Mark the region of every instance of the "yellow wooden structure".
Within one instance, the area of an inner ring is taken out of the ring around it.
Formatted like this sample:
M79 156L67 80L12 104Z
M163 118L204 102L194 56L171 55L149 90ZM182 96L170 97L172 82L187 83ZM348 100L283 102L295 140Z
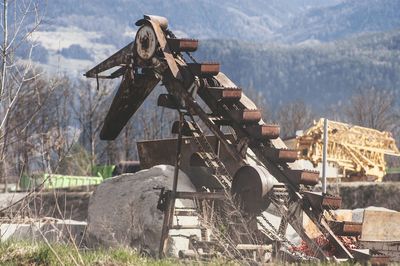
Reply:
M328 125L328 144L327 157L328 163L333 163L343 170L344 176L351 177L374 177L378 181L382 181L386 168L385 155L400 156L400 153L390 132L382 132L377 130L329 120ZM297 149L300 150L300 158L311 161L315 166L322 161L324 120L322 117L318 122L314 122L314 126L306 130L302 136L297 137L296 142Z

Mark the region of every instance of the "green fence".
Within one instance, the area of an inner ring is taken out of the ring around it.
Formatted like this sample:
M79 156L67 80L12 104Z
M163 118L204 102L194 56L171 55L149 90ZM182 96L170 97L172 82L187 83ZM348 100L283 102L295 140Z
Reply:
M39 186L43 183L44 188L50 189L59 188L64 188L82 186L96 185L101 183L105 179L112 177L112 174L116 166L114 165L97 165L92 168L92 176L75 176L55 174L49 175L51 174L35 175L31 177L24 175L21 177L19 185L21 189L28 190Z
M32 177L26 176L22 176L20 180L20 188L26 190L34 188L41 185L43 182L43 187L48 189L63 188L94 185L100 184L104 179L101 177L75 176L70 176L54 174L50 175L51 174L45 174L41 176Z

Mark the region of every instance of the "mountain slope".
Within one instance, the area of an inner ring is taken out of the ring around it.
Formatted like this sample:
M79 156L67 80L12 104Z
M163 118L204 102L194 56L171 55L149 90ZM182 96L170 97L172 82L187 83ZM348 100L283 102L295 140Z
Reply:
M237 85L246 88L252 88L262 92L269 102L275 107L282 103L300 99L309 104L319 111L324 111L328 105L345 102L358 88L369 88L373 86L382 89L392 90L400 95L400 30L388 33L369 34L335 43L307 45L278 45L268 44L262 45L252 44L235 41L230 42L208 41L202 44L198 57L202 60L210 60L222 62L222 68Z
M329 41L341 39L356 34L371 32L377 32L388 31L400 28L400 1L396 0L348 0L333 6L309 9L301 15L295 18L287 25L278 30L277 36L279 35L282 40L296 43L311 39L323 41Z
M153 0L144 1L120 0L109 1L105 0L92 0L88 1L76 0L53 0L48 2L48 15L50 13L56 25L67 27L72 25L88 31L96 31L113 35L118 32L122 35L126 30L128 26L132 26L134 22L145 14L152 14L164 16L169 19L171 27L182 35L194 38L207 39L212 38L235 39L239 38L251 41L264 41L270 39L275 30L285 24L296 15L310 7L321 6L328 6L338 2L338 0L326 0L322 2L315 0L273 0L269 1L259 0L244 1L236 0L229 1L217 0L173 0L169 1Z
M324 1L310 0L272 0L267 3L261 0L255 0L247 2L236 0L225 3L221 0L174 0L169 2L157 0L141 1L123 0L109 1L93 0L89 1L75 0L64 1L51 0L48 7L49 21L35 36L40 44L36 49L40 55L39 62L50 71L57 70L81 77L82 73L134 39L134 21L142 17L143 12L167 16L170 21L170 28L179 35L203 39L215 38L219 40L200 41L200 50L195 55L204 60L221 61L223 70L240 86L254 88L262 92L275 107L280 103L297 99L301 99L322 111L326 106L346 100L356 88L373 86L397 91L400 86L400 34L398 29L391 32L365 34L364 31L385 31L389 28L395 28L400 18L397 14L400 1L382 0L345 1L335 0ZM300 42L317 37L322 40L340 40L326 43L306 42L302 44L278 44L262 41L269 39L280 27L293 19L299 23L292 23L287 35L288 40ZM301 13L309 14L309 21Z

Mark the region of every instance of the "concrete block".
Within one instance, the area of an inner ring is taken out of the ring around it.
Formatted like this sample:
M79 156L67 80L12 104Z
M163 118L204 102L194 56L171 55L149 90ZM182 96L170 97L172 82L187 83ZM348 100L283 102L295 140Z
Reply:
M9 240L38 241L44 240L43 238L52 243L67 243L73 241L79 246L79 245L83 240L86 229L86 222L75 221L71 220L62 220L53 219L45 221L40 221L29 223L12 223L0 225L0 232L1 236L0 241L3 242Z
M365 210L363 220L361 240L366 241L400 241L400 212L388 211Z

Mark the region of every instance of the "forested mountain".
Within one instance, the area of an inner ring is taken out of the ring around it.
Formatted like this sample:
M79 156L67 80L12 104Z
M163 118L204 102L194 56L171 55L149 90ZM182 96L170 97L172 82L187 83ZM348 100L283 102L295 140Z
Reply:
M204 60L216 60L222 63L222 70L228 74L237 84L246 88L250 87L262 92L267 99L274 107L278 103L301 100L313 106L317 112L326 110L327 105L340 103L346 100L356 89L373 87L391 90L400 94L400 30L394 32L370 34L333 43L323 44L310 44L298 45L254 44L237 41L208 41L202 44L199 57Z
M322 7L310 9L295 18L288 24L279 29L278 32L282 40L292 42L300 42L312 39L323 41L330 41L344 38L356 34L368 32L377 32L388 31L400 28L400 1L396 0L348 0L342 2L337 5L326 7Z
M281 124L282 136L292 136L299 129L306 129L313 119L337 113L343 121L374 127L377 121L385 123L378 129L392 131L399 138L399 112L400 74L400 33L397 1L381 0L273 0L269 1L175 0L169 1L107 0L42 0L48 4L41 7L45 15L43 23L18 44L14 43L9 48L8 77L3 100L4 107L0 112L10 112L10 120L6 124L4 143L9 142L8 150L3 149L3 157L10 166L9 172L19 177L22 172L32 172L56 169L66 174L73 173L57 166L63 158L77 162L63 163L81 171L72 174L88 174L90 169L82 166L136 159L135 140L170 137L170 127L177 114L154 107L157 100L157 93L151 94L139 111L123 131L116 142L99 141L99 133L118 81L100 81L99 88L83 79L83 73L134 39L136 28L133 23L147 13L165 16L170 20L170 28L179 36L187 36L200 39L199 50L192 54L200 61L219 61L225 73L252 98L264 112L267 108L265 120ZM37 20L35 10L28 14L29 18L21 28ZM25 64L34 42L32 58L36 65ZM10 12L9 22L14 22L13 17L21 11ZM10 31L16 31L16 26L10 26ZM74 156L68 153L72 147Z
M168 17L171 27L181 35L204 39L208 38L241 39L252 41L264 41L271 38L274 32L300 13L313 7L323 7L335 4L340 0L272 0L268 1L258 0L245 1L235 0L231 1L215 0L173 0L169 1L151 0L147 1L129 0L116 0L112 1L104 0L70 0L66 1L58 0L51 0L47 4L48 13L52 18L51 22L55 22L55 26L69 27L74 26L89 31L98 31L108 36L102 40L115 44L116 39L112 38L117 35L123 35L134 22L145 14L152 14Z
M399 88L399 57L400 1L384 0L329 0L325 1L311 0L236 1L208 0L179 0L167 1L151 0L147 1L119 0L114 1L94 0L90 1L74 0L67 1L53 0L48 2L46 21L35 34L36 40L40 45L35 48L34 59L47 70L65 72L73 76L79 76L96 63L106 58L134 38L134 22L145 13L156 14L166 16L170 22L170 28L179 36L187 36L201 39L200 51L194 54L203 60L216 60L222 63L222 69L239 85L261 91L267 99L275 104L300 99L312 105L318 110L328 105L340 103L357 88L376 86L384 89L395 90Z

